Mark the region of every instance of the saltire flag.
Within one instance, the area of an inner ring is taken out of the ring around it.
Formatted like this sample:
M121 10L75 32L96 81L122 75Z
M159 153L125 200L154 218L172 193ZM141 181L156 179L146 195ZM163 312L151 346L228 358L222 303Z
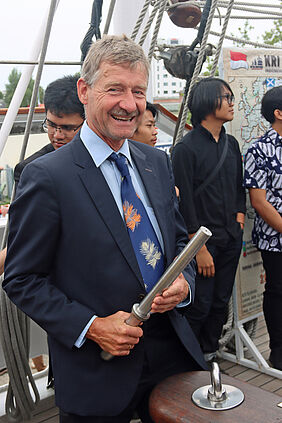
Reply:
M275 78L266 78L266 86L267 88L271 88L275 87Z
M247 55L239 52L236 52L230 51L230 65L231 69L235 70L236 69L243 68L248 69L249 67L248 63L247 62Z

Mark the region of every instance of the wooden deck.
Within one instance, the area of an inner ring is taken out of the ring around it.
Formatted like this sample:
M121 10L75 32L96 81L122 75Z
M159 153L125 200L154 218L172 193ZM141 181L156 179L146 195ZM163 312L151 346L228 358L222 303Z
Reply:
M263 373L259 371L248 368L244 366L233 363L227 360L219 359L219 365L221 370L226 374L240 380L250 383L250 384L261 388L265 390L276 394L282 397L282 380L272 376ZM258 323L256 333L253 341L259 351L265 360L268 362L269 352L270 354L269 345L269 338L263 316L258 317Z
M223 373L250 384L277 395L281 397L281 403L282 401L282 380L272 376L263 373L259 371L248 368L223 359L219 359L218 362ZM42 401L31 421L33 423L59 423L58 410L54 404L54 397L50 397ZM269 345L268 347L269 340L263 316L258 319L258 324L255 337L253 340L258 349L265 359L268 360L269 352ZM5 416L0 419L0 423L8 422ZM282 423L282 409L281 411L281 420L274 423ZM140 422L138 419L131 422L134 423Z

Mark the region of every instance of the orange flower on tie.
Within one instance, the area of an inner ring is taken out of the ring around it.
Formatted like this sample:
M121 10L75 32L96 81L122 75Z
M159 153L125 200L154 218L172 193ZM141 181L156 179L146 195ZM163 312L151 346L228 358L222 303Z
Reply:
M138 213L136 209L134 209L132 204L128 204L130 203L127 201L125 201L123 205L123 208L125 219L126 224L129 229L130 229L133 233L135 229L139 224L141 220L141 215L139 214Z

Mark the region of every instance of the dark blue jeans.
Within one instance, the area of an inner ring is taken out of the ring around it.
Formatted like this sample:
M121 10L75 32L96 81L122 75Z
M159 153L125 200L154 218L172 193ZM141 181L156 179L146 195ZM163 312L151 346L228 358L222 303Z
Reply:
M242 234L236 239L231 239L226 243L219 245L206 245L213 258L215 266L215 276L211 278L204 277L198 274L196 276L196 287L194 303L189 307L186 316L195 334L199 341L204 353L210 353L218 350L218 342L227 316L228 304L231 296L242 245Z

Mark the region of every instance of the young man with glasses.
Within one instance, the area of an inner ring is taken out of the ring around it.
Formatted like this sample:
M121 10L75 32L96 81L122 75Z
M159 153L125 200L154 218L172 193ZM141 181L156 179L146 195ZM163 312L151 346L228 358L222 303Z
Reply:
M215 358L219 340L226 317L227 307L231 294L241 249L245 207L245 192L242 186L242 161L238 142L233 136L227 135L223 126L227 122L233 120L234 110L234 95L229 85L223 80L216 78L205 78L193 87L189 102L193 128L175 147L172 154L172 159L176 185L180 191L180 210L184 219L191 238L201 225L207 226L213 233L212 237L196 256L197 266L195 303L187 310L187 318L202 347L206 360L210 361Z
M45 146L24 160L17 164L14 170L14 177L16 190L23 170L26 165L39 157L55 150L71 141L74 137L84 122L84 107L78 98L77 89L77 85L78 77L70 75L54 81L47 86L44 97L44 101L46 116L42 126L44 130L48 135L50 143ZM4 264L6 256L6 248L0 252L0 274L4 273Z
M42 125L44 130L48 135L51 144L47 145L15 166L14 175L16 189L23 169L26 165L35 159L57 149L70 142L79 130L84 121L84 108L77 95L77 85L78 77L70 75L54 81L47 86L44 98L44 104L46 113L46 117Z
M27 158L16 165L14 172L15 188L17 189L21 174L26 165L36 159L59 148L68 143L72 140L84 122L84 108L77 95L77 85L78 77L70 75L54 81L48 85L45 92L44 101L46 116L42 126L44 130L48 135L50 143L45 146ZM39 371L43 370L45 366L42 355L33 359L33 366ZM6 248L0 252L0 274L4 273L4 266L6 255ZM52 376L50 371L49 376L49 383L52 387Z

